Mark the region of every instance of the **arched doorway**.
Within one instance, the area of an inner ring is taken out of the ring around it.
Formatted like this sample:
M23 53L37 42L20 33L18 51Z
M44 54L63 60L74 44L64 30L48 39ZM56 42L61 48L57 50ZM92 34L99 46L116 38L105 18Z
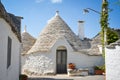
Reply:
M56 53L56 73L59 74L63 74L67 73L67 51L66 47L62 46L61 46L57 48Z

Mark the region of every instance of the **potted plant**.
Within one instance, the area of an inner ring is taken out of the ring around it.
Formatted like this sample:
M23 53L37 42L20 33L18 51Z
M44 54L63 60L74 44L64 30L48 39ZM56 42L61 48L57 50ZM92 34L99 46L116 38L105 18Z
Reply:
M69 69L75 69L75 64L73 63L69 63L68 66Z
M101 65L103 66L96 66L94 67L94 71L96 75L103 75L101 74L105 73L105 65Z
M28 80L28 76L24 74L22 74L19 76L19 80Z
M73 74L75 71L75 64L74 63L70 63L69 62L67 71L69 76L71 75L75 75Z

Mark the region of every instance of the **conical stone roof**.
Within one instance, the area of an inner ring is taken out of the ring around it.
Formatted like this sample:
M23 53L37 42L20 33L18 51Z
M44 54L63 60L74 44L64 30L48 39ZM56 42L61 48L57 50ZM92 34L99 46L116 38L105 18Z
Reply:
M25 54L29 51L28 50L32 49L31 48L34 44L36 40L36 39L27 32L26 30L26 28L22 34L21 33L22 39L22 51L21 49L22 53L20 54Z
M101 55L100 51L99 50L99 45L101 45L101 35L99 33L92 39L91 43L91 47L92 48L88 49L88 54L91 55Z
M49 20L48 24L46 26L40 34L38 38L33 46L29 51L28 54L32 53L39 52L49 51L54 44L57 40L58 39L61 37L65 37L65 38L71 46L73 49L73 50L77 51L75 50L80 50L82 47L82 43L78 37L78 36L75 35L70 28L65 22L59 15L57 12L56 14L53 18Z

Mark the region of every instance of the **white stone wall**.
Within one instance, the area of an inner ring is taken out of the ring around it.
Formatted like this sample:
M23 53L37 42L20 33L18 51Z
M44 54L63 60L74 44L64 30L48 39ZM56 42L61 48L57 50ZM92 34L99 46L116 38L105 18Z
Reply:
M1 18L0 19L0 80L18 80L19 78L19 72L20 74L19 69L19 64L20 50L20 44L16 36L12 31L10 25L9 27L9 23L8 25L5 20ZM11 64L9 68L7 70L7 48L8 36L11 37L12 41L12 48L11 52L12 50L11 55Z
M116 45L118 46L115 46L115 48L106 48L106 80L120 80L120 46Z
M104 62L102 56L91 56L77 52L73 52L69 54L68 55L68 64L71 63L71 62L76 64L76 68L78 69L81 68L85 69L89 69L89 73L93 74L94 72L93 66L94 67L95 66L99 66L104 64Z
M44 75L48 73L52 73L53 75L54 71L54 68L53 70L54 64L53 66L54 62L53 64L54 61L50 58L44 55L30 55L30 56L26 58L26 61L24 66L23 67L24 70L22 71L26 72L31 75L34 74L41 75L45 74Z
M93 67L96 65L102 65L103 63L103 61L102 56L88 56L87 54L83 54L79 52L73 52L73 50L71 46L69 44L64 37L62 39L62 37L58 39L51 49L51 51L49 52L44 53L46 52L44 52L31 54L30 56L30 54L27 56L26 54L27 59L26 57L26 62L24 66L23 65L23 69L27 69L25 70L29 69L32 73L34 70L34 74L37 70L39 74L43 74L48 72L49 73L51 72L56 73L56 51L58 47L62 46L66 47L67 51L67 64L71 63L75 63L76 64L76 68L82 68L87 69L85 68L89 69L90 73L93 73Z

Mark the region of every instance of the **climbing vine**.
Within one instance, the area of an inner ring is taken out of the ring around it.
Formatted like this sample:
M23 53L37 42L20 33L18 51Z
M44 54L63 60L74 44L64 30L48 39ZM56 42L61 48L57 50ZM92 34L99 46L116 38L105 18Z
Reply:
M107 0L103 0L102 6L101 17L100 23L101 25L101 36L102 48L102 52L104 58L105 56L105 47L106 41L107 37L106 39L107 36L106 36L108 25L108 4Z

